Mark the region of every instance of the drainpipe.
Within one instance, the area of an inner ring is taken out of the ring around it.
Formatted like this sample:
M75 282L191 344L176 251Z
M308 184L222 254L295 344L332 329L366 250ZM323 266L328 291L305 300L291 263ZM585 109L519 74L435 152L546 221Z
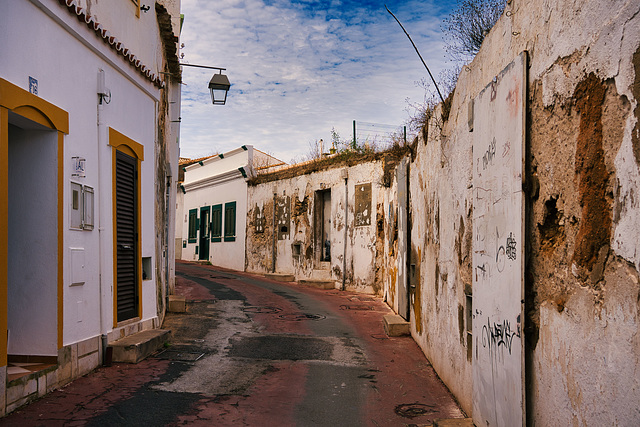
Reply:
M105 329L105 321L102 317L106 311L103 305L105 304L104 289L102 277L103 269L102 261L103 247L103 234L104 230L102 225L103 205L102 201L103 197L101 190L101 152L106 138L104 134L106 129L102 120L102 116L105 100L104 94L106 90L105 83L105 75L104 70L99 69L98 76L98 94L97 117L97 172L98 176L96 190L98 197L98 222L97 226L98 230L98 253L99 275L99 311L102 352L101 357L103 365L105 362L108 343L107 331Z
M346 259L347 249L348 227L348 169L343 169L341 174L344 179L345 187L345 195L344 226L343 259L342 289L340 290L345 291L346 289Z
M273 228L272 251L272 268L271 266L272 273L275 273L276 269L276 240L277 236L276 223L276 203L277 193L274 193L273 198Z

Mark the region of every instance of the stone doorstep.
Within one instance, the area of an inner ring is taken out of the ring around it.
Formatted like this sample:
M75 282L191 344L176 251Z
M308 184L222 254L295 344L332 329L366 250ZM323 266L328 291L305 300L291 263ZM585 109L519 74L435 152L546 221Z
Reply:
M471 418L456 418L454 419L437 419L433 420L433 427L475 427Z
M263 276L269 279L277 281L286 282L291 282L295 281L295 276L292 274L267 273L266 273Z
M184 296L176 295L169 295L168 299L168 303L167 310L173 313L186 313L186 299Z
M139 332L110 343L108 347L112 348L112 362L137 363L149 356L163 346L165 342L169 340L170 334L170 330L155 329Z
M383 315L384 329L388 336L391 337L405 336L410 335L410 323L406 321L399 315Z
M328 269L313 269L311 275L311 280L320 281L331 281L332 279L331 275L331 271Z
M335 281L313 280L303 279L305 280L299 280L298 282L300 285L312 287L320 289L324 289L327 290L331 289L335 289Z

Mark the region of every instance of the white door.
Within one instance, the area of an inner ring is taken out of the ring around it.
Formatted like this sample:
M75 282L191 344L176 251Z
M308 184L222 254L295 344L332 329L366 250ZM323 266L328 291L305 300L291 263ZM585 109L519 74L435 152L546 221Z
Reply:
M478 426L516 426L525 424L524 395L524 337L523 333L524 279L524 205L522 192L525 136L526 52L523 52L497 76L474 100L473 115L473 186L474 190L473 227L473 314L472 319L473 349L473 423Z

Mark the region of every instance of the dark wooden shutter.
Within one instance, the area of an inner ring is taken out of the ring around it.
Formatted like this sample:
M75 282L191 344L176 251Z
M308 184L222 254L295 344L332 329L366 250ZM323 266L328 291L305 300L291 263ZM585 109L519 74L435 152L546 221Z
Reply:
M116 293L117 297L117 322L138 317L138 286L137 243L138 239L137 232L137 194L136 190L137 168L137 159L116 150L116 229L117 263Z
M188 243L197 243L198 220L197 219L197 209L189 209L188 236Z
M212 206L211 213L211 242L220 242L222 235L222 204Z
M224 221L225 226L224 233L224 241L235 241L236 227L236 202L229 202L225 204Z

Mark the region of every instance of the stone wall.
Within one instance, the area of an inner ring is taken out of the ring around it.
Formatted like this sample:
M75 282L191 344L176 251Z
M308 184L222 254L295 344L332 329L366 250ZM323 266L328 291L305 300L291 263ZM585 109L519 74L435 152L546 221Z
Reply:
M525 284L525 359L527 418L540 425L633 425L639 423L640 370L640 273L640 106L640 5L638 1L613 1L511 0L474 60L460 74L447 121L442 119L440 105L426 132L427 137L420 136L411 168L410 187L412 212L411 251L419 280L411 294L412 334L465 411L472 413L472 371L470 345L466 332L467 295L472 295L471 253L473 234L472 134L468 125L469 102L504 68L524 50L529 58L525 152L526 249Z
M344 284L347 289L365 293L382 295L382 285L388 266L384 258L386 237L389 227L385 217L385 209L393 168L397 158L389 159L382 155L373 155L359 161L345 162L339 158L329 159L303 167L298 166L269 176L260 176L258 181L249 186L246 251L246 271L266 273L293 274L297 280L331 281L338 289ZM328 244L320 235L322 194L330 195L330 220L327 224L330 236ZM328 247L330 252L329 261L323 261L321 254ZM345 259L345 236L347 249ZM317 170L309 171L309 166Z

